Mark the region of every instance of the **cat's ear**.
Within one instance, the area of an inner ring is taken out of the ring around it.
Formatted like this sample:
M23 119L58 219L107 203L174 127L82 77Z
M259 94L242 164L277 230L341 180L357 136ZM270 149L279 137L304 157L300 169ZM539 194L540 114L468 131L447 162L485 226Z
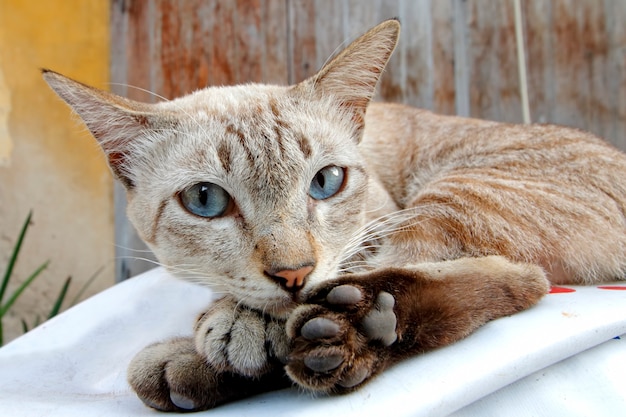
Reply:
M131 142L141 136L149 129L156 119L156 114L150 104L140 103L85 85L55 72L43 69L42 73L45 80L49 85L79 116L99 143L108 158L109 165L116 177L117 177L129 191L134 185L127 159L128 154L131 150Z
M358 130L362 131L366 109L375 93L377 83L397 44L400 31L400 24L397 20L393 19L379 24L357 39L325 65L318 73L296 87L307 90L321 97L333 96L339 101L341 106L349 110L352 114Z

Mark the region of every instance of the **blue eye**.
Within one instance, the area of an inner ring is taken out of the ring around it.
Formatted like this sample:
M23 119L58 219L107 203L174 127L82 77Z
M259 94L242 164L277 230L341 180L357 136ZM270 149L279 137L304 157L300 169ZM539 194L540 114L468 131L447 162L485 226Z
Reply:
M205 182L201 182L193 185L182 191L179 195L182 204L190 213L203 217L210 218L222 216L230 206L231 198L229 194L224 189L217 185Z
M345 173L345 169L337 166L329 166L322 169L316 174L311 183L309 191L309 195L316 200L324 200L338 193L341 189L344 183Z

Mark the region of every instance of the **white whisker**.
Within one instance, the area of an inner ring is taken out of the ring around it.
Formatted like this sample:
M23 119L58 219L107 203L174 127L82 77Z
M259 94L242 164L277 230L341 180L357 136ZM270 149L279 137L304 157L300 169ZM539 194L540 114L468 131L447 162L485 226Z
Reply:
M349 272L356 269L370 269L376 266L374 254L385 245L382 241L390 236L417 226L422 222L426 220L424 213L426 208L432 209L433 206L442 206L438 203L427 206L411 207L381 216L365 224L357 230L345 246L340 264L340 272L346 271ZM355 258L362 263L355 266L351 266Z

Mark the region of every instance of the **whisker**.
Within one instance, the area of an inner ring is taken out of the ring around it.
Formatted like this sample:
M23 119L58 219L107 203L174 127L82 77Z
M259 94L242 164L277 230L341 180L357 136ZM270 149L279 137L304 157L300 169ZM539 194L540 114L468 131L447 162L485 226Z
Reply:
M134 90L141 91L149 94L164 101L171 101L171 100L167 98L152 91L136 86L124 83L120 83L112 82L108 85L115 86L119 86L133 89Z
M383 215L365 224L355 232L351 239L345 245L341 259L341 268L345 268L350 263L350 259L360 256L371 265L373 262L373 253L385 245L380 242L386 238L397 233L414 227L431 217L426 214L428 209L439 206L445 205L437 202L432 204L408 208Z
M140 87L127 84L123 83L110 83L110 85L114 85L121 86L133 89L147 93L164 101L164 102L175 103L175 102L165 97L154 92ZM200 129L203 134L207 137L209 136L203 125L199 122L197 118L195 117L182 106L176 105L175 107L190 119ZM177 133L181 134L184 132L177 131Z

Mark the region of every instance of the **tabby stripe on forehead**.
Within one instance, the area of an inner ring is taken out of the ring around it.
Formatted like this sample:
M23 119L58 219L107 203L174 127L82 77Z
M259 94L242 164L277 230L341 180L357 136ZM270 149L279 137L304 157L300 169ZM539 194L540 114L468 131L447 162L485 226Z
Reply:
M230 124L226 128L227 133L235 136L246 154L247 159L250 165L254 166L254 156L247 143L245 134L234 126Z
M217 153L218 157L223 168L226 173L229 173L231 169L231 151L230 147L227 143L223 142L218 146Z
M309 141L304 135L300 134L297 139L297 142L301 151L305 158L305 159L309 159L312 153L312 148Z
M289 126L283 119L278 108L278 104L276 100L270 100L269 104L274 118L274 131L279 150L280 156L283 156L285 151L282 134L283 131L288 129Z

